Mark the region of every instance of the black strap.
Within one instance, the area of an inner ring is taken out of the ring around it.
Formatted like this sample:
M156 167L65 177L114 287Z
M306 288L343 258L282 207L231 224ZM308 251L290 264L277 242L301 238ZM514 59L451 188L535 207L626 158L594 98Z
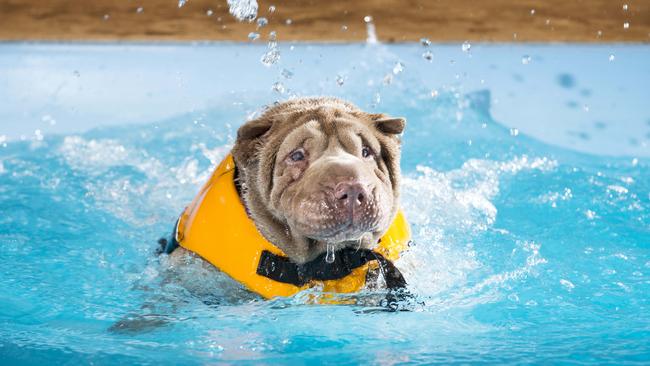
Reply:
M170 254L176 249L180 246L176 239L177 229L180 218L176 221L170 240L164 240L164 238L159 240L159 243L162 247L162 253L166 254Z
M257 270L257 274L279 282L291 284L300 287L314 280L324 281L340 279L347 276L355 269L373 260L377 260L389 289L406 288L406 282L403 276L393 263L386 259L380 254L370 250L362 249L345 248L336 252L332 264L325 261L326 253L322 254L310 262L300 265L290 261L287 257L276 255L266 250L262 252Z

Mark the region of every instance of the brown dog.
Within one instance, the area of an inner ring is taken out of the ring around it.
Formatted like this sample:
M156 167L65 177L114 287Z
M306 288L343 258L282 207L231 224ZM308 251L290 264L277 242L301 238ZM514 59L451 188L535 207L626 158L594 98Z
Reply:
M398 210L400 142L399 137L405 126L405 120L401 118L390 118L382 114L368 114L350 103L334 98L308 98L289 101L269 108L258 118L244 124L240 129L232 153L238 172L237 180L242 201L259 232L269 241L281 249L291 261L299 265L311 261L326 251L328 246L333 252L347 247L372 250L391 224ZM172 263L176 262L189 252L181 247L171 253Z

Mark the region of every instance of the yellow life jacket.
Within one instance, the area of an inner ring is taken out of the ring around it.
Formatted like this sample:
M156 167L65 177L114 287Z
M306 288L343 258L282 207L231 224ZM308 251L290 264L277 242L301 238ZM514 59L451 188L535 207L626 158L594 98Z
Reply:
M392 224L373 251L349 261L343 258L349 270L341 273L323 273L323 266L319 265L312 272L317 273L316 278L326 278L322 280L300 280L302 267L292 263L279 248L268 241L259 233L253 222L248 216L239 196L234 182L235 174L235 163L230 153L220 164L192 202L179 217L172 242L197 254L253 292L267 299L279 296L288 297L308 288L319 286L323 292L350 293L358 291L365 285L367 273L371 265L384 263L393 266L390 262L399 258L400 252L406 248L410 239L410 230L402 212L398 213ZM289 269L285 274L282 269L277 267L285 267Z

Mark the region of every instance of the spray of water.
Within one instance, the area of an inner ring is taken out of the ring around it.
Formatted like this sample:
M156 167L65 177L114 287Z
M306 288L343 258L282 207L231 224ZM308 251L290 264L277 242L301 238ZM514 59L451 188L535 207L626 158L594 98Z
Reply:
M258 9L258 5L256 0L227 0L228 5L230 14L232 15L240 21L245 21L252 22L257 16Z

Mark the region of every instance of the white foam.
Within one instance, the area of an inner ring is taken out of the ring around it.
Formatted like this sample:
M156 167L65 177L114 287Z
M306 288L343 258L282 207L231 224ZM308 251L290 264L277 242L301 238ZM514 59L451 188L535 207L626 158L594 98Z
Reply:
M546 261L539 255L539 245L529 242L519 242L518 246L528 254L521 266L504 272L491 274L485 280L473 285L468 284L469 277L478 270L487 271L477 257L472 240L477 235L491 228L495 221L498 211L492 201L499 192L499 183L503 176L516 174L523 170L551 170L557 166L557 162L544 158L531 159L524 155L505 162L476 159L467 160L459 169L442 172L421 165L417 169L418 175L402 178L402 205L414 230L413 237L415 244L398 262L409 283L418 294L431 298L432 302L438 304L490 301L498 296L495 289L503 283L521 278L527 275L533 267ZM452 291L445 295L445 301L435 297L445 291ZM502 236L511 237L507 231L498 231ZM478 293L482 296L471 296Z
M71 168L89 177L84 182L84 186L87 191L87 196L93 199L95 206L135 225L145 225L154 224L158 218L149 211L143 213L141 207L156 207L155 212L174 212L188 203L200 185L206 181L214 168L229 150L230 145L218 146L212 149L207 148L205 144L191 145L190 151L201 151L203 157L210 161L209 167L203 170L199 169L199 161L193 157L186 158L177 166L167 166L143 150L125 146L112 139L88 139L78 136L67 136L58 151ZM131 172L110 173L113 169L130 167ZM144 175L147 179L138 179L132 170ZM111 179L106 179L103 175L111 173Z

